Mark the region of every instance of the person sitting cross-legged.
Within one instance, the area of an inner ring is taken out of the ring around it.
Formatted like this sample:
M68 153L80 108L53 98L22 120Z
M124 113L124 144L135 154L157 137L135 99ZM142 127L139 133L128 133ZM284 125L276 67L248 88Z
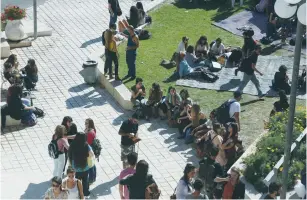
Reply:
M30 89L30 90L35 88L36 84L38 81L38 69L37 67L34 59L29 59L27 65L26 64L25 68L21 69L22 73L26 75L24 78L24 81L26 89Z
M136 78L136 83L135 85L131 87L131 102L135 105L136 105L138 101L139 103L143 100L146 95L146 93L145 88L143 84L143 79L141 78Z
M187 62L192 68L196 68L199 67L207 65L205 61L200 61L196 56L194 52L194 47L191 45L190 44L187 48L185 58L184 58Z

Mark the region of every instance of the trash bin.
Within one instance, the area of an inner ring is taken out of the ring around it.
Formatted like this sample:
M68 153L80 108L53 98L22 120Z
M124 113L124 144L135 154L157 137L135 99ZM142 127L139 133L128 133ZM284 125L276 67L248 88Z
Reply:
M98 63L96 61L92 60L87 60L89 61L84 62L82 67L84 68L81 73L83 77L85 82L89 84L93 84L96 83L98 76L98 72L97 67Z

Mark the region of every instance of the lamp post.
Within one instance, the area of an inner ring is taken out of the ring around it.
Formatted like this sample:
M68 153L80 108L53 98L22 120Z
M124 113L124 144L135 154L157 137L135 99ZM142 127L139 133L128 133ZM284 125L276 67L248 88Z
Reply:
M33 11L34 25L34 39L38 38L37 37L37 0L33 0Z
M294 59L292 75L292 80L290 98L289 113L288 118L286 140L285 144L284 157L282 176L282 189L280 199L286 199L286 195L288 184L287 185L288 180L288 176L290 160L291 156L291 148L293 132L293 124L295 112L296 102L297 86L298 82L299 70L301 54L302 43L303 29L303 22L306 26L306 10L302 14L302 10L306 9L306 8L305 0L301 1L302 0L277 0L274 6L276 14L282 18L290 18L296 13L297 7L301 6L300 7L297 13L298 20L297 21L296 37L295 46Z

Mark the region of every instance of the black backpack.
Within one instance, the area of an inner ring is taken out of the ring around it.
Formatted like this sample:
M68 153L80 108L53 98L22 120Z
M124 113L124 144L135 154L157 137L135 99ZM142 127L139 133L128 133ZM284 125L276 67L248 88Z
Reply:
M102 147L99 139L95 138L93 141L91 146L95 156L99 162L99 157L101 153Z
M54 139L56 140L53 140L49 143L48 148L48 152L50 157L54 159L57 159L59 155L59 152L57 143L58 139Z
M41 116L41 118L45 116L45 114L43 110L37 107L34 108L36 109L32 112L36 115L36 117L40 118Z
M102 36L102 43L104 47L106 43L104 35L106 31L103 31Z
M151 33L147 30L141 30L138 35L140 40L146 40L151 38Z
M222 124L226 124L232 116L229 116L229 112L231 104L237 101L231 101L229 102L227 101L225 102L220 106L211 112L213 113L215 118L218 122Z
M241 60L242 56L242 50L240 49L236 49L232 50L232 52L228 59L230 62L239 62Z
M215 168L214 163L209 163L209 158L205 158L199 162L199 176L204 179L205 184L206 182L206 187L208 187L208 189L213 187L214 185L215 172Z

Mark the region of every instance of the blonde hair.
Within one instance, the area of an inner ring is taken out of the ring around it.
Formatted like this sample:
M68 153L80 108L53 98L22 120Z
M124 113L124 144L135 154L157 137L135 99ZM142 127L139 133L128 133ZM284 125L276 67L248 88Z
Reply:
M192 120L192 124L194 127L199 125L200 115L201 110L199 105L197 104L193 104L191 110L191 114L193 110L194 114L195 112L195 117L197 118L193 119Z
M60 125L56 126L55 130L55 134L57 138L61 138L65 136L63 135L66 135L67 131L65 126L63 125Z

